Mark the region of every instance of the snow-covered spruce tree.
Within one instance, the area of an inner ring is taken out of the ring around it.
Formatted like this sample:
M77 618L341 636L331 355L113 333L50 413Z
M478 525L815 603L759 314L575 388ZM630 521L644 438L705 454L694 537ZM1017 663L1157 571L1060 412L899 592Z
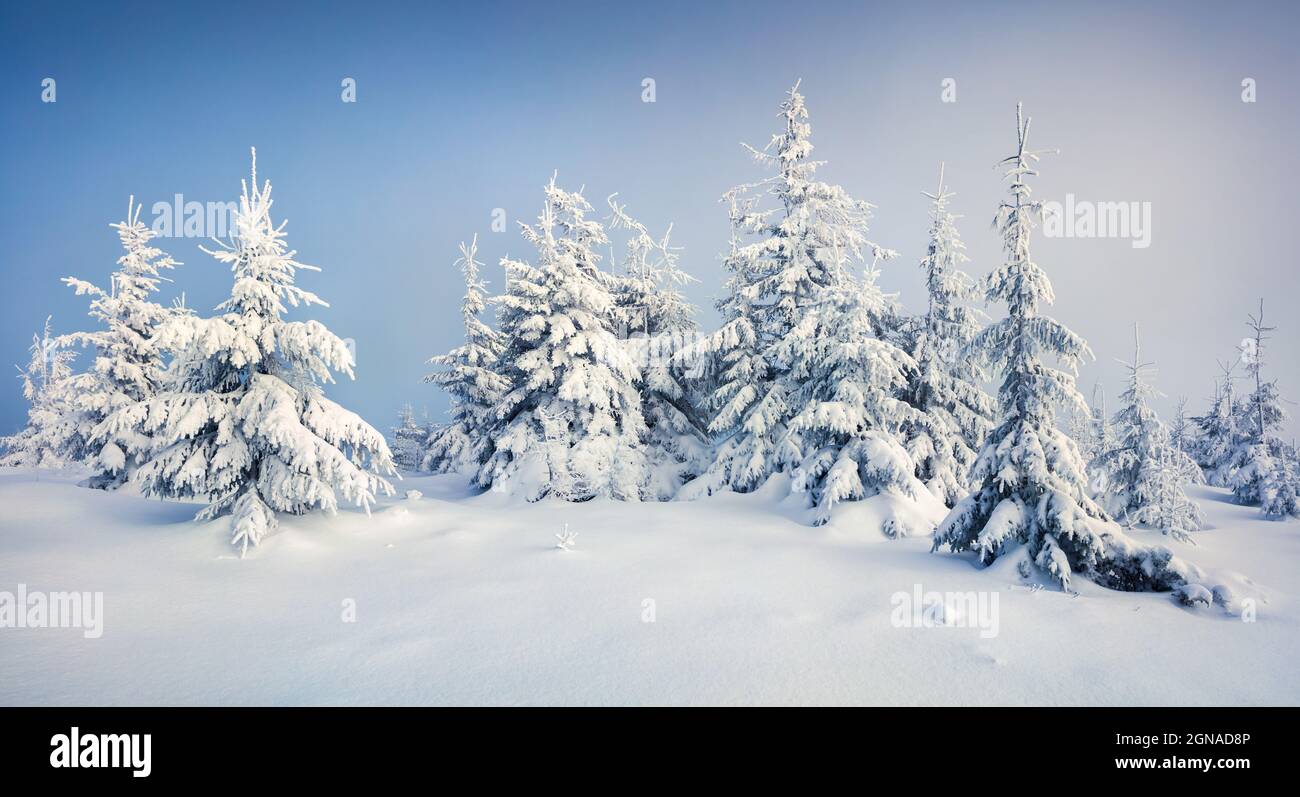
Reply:
M1117 444L1108 408L1105 388L1101 381L1094 382L1091 402L1088 406L1092 416L1090 446L1094 460L1114 448Z
M1275 432L1287 418L1275 382L1263 381L1264 345L1275 328L1264 324L1263 303L1261 299L1259 315L1249 316L1249 325L1253 332L1252 343L1246 350L1243 357L1254 390L1244 401L1239 421L1242 435L1228 462L1231 473L1228 484L1239 502L1260 505L1262 512L1271 517L1296 515L1294 498L1296 469L1290 460L1293 454Z
M685 364L675 356L697 337L695 311L679 289L695 279L680 268L678 250L668 244L672 225L660 239L654 238L643 224L630 216L613 194L607 201L611 211L610 229L629 232L615 295L621 330L620 334L638 367L642 413L647 429L645 448L651 469L647 495L664 501L673 497L684 482L701 472L710 460L711 444L697 409L698 395L687 377Z
M1196 431L1191 418L1187 414L1187 400L1185 396L1180 396L1176 408L1174 417L1170 425L1170 441L1174 448L1192 458L1192 463L1196 466L1190 475L1190 482L1198 484L1204 483L1205 479L1200 467L1195 458L1195 454L1197 446Z
M804 438L813 423L829 435L823 419L804 418L798 431L789 428L792 419L808 408L802 402L833 400L828 383L809 389L817 354L817 334L829 330L834 313L858 314L842 295L854 281L850 266L895 256L865 238L871 206L848 195L841 187L814 179L820 163L809 158L812 148L807 110L796 83L780 107L784 126L762 151L747 147L755 159L776 172L760 182L735 187L724 196L730 208L734 244L723 265L730 272L726 296L718 303L724 325L693 348L691 355L712 359L717 383L707 402L713 413L708 430L721 439L707 472L683 487L681 498L693 498L726 489L744 492L757 488L773 474L798 468L815 448ZM821 484L835 459L823 455L801 475ZM896 315L875 297L867 297L880 317ZM841 491L838 487L820 497L820 485L809 490L818 504ZM890 384L895 377L877 372L871 380L874 385ZM911 358L899 351L889 353L899 367Z
M1227 364L1220 363L1222 373L1209 409L1204 415L1193 418L1196 430L1196 444L1193 456L1203 473L1208 484L1220 487L1228 487L1232 474L1232 463L1233 455L1242 439L1239 420L1241 415L1239 403L1236 399L1232 372L1236 363Z
M1142 361L1138 330L1135 324L1135 348L1133 361L1124 364L1129 373L1128 383L1121 397L1123 404L1111 423L1117 434L1115 446L1100 455L1097 461L1107 474L1103 503L1111 514L1127 524L1140 524L1155 528L1185 541L1189 540L1187 532L1203 528L1204 519L1199 507L1185 495L1183 484L1195 480L1200 469L1190 457L1174 445L1170 434L1148 402L1158 394L1146 377L1155 365Z
M93 368L72 378L69 400L80 421L88 446L82 461L95 471L85 485L101 489L115 489L127 481L136 465L136 456L125 451L139 449L143 441L131 441L126 449L105 438L111 425L103 423L113 414L153 396L159 390L166 363L154 337L165 320L185 311L177 307L165 307L151 300L162 279L161 270L174 268L178 263L151 243L157 234L139 220L140 208L130 197L127 218L111 226L116 229L125 253L117 260L118 268L111 276L109 290L70 276L62 280L78 294L91 296L89 315L100 323L100 330L66 335L67 342L95 348Z
M1195 544L1189 533L1205 528L1205 517L1199 506L1186 495L1183 486L1187 478L1187 455L1172 445L1156 449L1155 457L1147 464L1144 482L1144 495L1149 496L1148 502L1132 518L1181 541Z
M818 307L808 311L799 328L774 348L781 360L794 364L786 376L791 405L800 409L788 424L791 449L800 448L808 452L793 475L792 489L807 493L810 505L816 507L815 525L827 522L836 503L887 493L917 500L927 488L916 476L916 465L903 443L903 427L922 428L924 414L901 398L917 365L882 329L882 320L892 317L891 301L875 284L875 268L869 266L860 281L847 274L825 291ZM886 517L882 530L887 536L903 536L919 531L906 516Z
M1066 420L1067 434L1075 442L1081 458L1087 467L1087 473L1092 474L1091 464L1097 455L1095 432L1099 414L1092 408L1098 399L1098 385L1094 384L1092 395L1092 403L1085 402L1081 404L1071 401L1058 405L1056 409L1058 418L1064 416Z
M428 361L442 369L426 376L424 381L438 384L450 397L449 422L430 429L420 456L420 469L441 473L478 469L490 453L489 433L492 425L494 406L510 383L495 369L504 345L503 336L489 327L479 318L485 307L486 283L478 277L482 264L476 260L477 235L469 244L460 243L461 257L456 262L461 268L466 284L461 310L465 335L463 344Z
M536 265L513 259L502 260L507 272L507 293L494 299L499 306L500 330L506 344L496 367L508 388L495 406L490 455L479 470L475 481L481 486L537 500L547 496L576 501L602 496L623 500L640 500L647 482L647 460L642 442L646 433L637 385L641 375L613 329L617 317L611 276L600 271L595 247L609 243L602 225L586 216L592 209L582 195L561 190L553 178L545 190L545 204L536 226L521 225L523 237L537 249Z
M732 272L724 287L725 295L715 303L723 321L718 331L703 337L678 355L678 360L691 363L691 377L703 396L698 406L710 419L705 429L717 440L713 460L701 475L686 483L678 494L678 499L695 499L725 488L745 492L762 484L769 474L768 466L779 438L785 434L784 419L788 417L781 384L776 381L777 369L766 357L766 341L760 339L754 322L757 314L743 292L752 275L744 268L739 220L751 209L756 198L728 195L732 231L729 253L723 264Z
M1094 419L1090 408L1081 408L1072 404L1057 408L1058 414L1066 416L1067 432L1068 436L1075 441L1082 460L1085 464L1092 462L1095 456L1093 436L1092 432Z
M1081 574L1105 586L1124 590L1169 589L1185 582L1186 566L1165 548L1145 548L1128 539L1088 493L1083 464L1074 441L1056 429L1054 405L1081 404L1073 372L1091 353L1084 339L1040 311L1055 298L1048 277L1030 256L1030 234L1042 211L1042 204L1032 200L1027 178L1037 173L1032 166L1041 153L1026 148L1030 124L1017 106L1017 153L1004 160L1011 198L1000 205L994 221L1003 238L1006 261L987 278L987 299L1006 303L1008 316L983 330L974 343L1003 375L998 395L1001 422L987 437L971 475L979 487L956 505L934 533L934 547L975 552L985 564L1023 545L1030 560L1068 590L1072 574ZM1065 371L1046 364L1043 356L1052 356L1064 363Z
M1279 454L1273 458L1273 470L1263 484L1260 501L1261 511L1266 517L1275 518L1300 517L1300 454L1293 443L1282 446Z
M331 370L353 377L354 358L347 345L318 321L284 321L286 305L327 305L322 299L294 284L296 271L317 268L299 263L284 242L284 225L271 222L271 183L258 186L254 151L251 182L244 182L231 241L207 252L230 267L235 277L230 298L216 308L222 314L209 318L184 316L168 320L157 333L158 344L175 355L166 390L109 418L115 443L144 436L150 441L134 478L146 495L173 498L202 497L210 503L195 516L199 521L232 514L233 543L243 554L277 527L276 512L299 514L318 509L333 513L342 499L368 510L378 493L392 494L392 487L381 475L395 472L384 437L355 414L325 398L320 385L332 381Z
M421 457L425 442L429 436L429 430L416 422L414 414L410 404L405 404L399 412L399 424L391 429L392 444L390 447L394 464L401 469L414 470L420 467Z
M51 319L47 317L42 333L34 335L29 349L31 356L28 367L18 369L23 388L23 394L29 405L27 425L15 435L0 439L0 466L15 467L61 468L71 463L71 457L86 448L79 417L69 406L69 386L73 373L72 364L76 353L63 347L61 340L51 333Z
M984 377L977 360L969 356L968 348L982 326L980 313L966 304L975 296L975 284L961 268L968 259L947 205L953 195L946 190L941 167L939 186L935 194L924 194L932 200L929 241L925 257L919 262L926 279L928 302L926 314L921 317L909 351L916 363L905 392L909 404L922 412L904 425L905 446L916 465L916 474L949 508L969 491L969 473L983 439L992 426L995 402L978 384Z

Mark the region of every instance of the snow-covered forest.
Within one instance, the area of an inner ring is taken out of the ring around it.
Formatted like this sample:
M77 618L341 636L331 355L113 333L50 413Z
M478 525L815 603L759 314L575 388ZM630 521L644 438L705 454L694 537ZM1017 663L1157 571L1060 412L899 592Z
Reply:
M1293 666L1300 647L1300 448L1296 444L1295 283L1285 263L1283 165L1256 163L1294 120L1256 98L1255 78L1209 73L1190 32L1153 55L1148 25L1105 26L1118 65L1045 73L1034 62L1096 55L1098 34L988 35L974 9L849 9L800 10L759 1L743 21L731 7L604 9L578 17L522 3L502 20L441 6L407 31L362 16L248 57L257 36L156 36L214 65L135 79L139 56L60 73L39 118L16 113L6 164L17 175L3 338L17 366L0 438L0 702L7 703L1246 703L1300 702ZM95 632L8 633L30 619L7 595L63 588L107 597ZM1157 237L1134 201L1134 233L1092 246L1100 218L1075 215L1098 188L1158 198ZM1159 142L1148 68L1162 80L1178 140ZM1224 132L1202 121L1227 85L1244 110ZM131 76L129 95L114 94L89 73ZM297 14L258 8L259 19L299 25ZM44 136L73 154L65 161L35 145ZM192 232L183 190L206 213Z
M518 225L528 256L502 259L497 286L486 281L475 236L461 244L456 264L464 277L463 340L431 358L428 381L451 397L446 418L417 421L408 406L387 436L325 396L335 374L353 376L353 350L309 314L325 301L296 283L316 268L298 261L273 213L270 181L259 182L255 151L229 238L203 250L232 271L231 296L209 315L159 296L162 280L185 282L180 264L159 248L133 197L116 229L124 252L102 286L71 276L63 282L89 300L90 329L55 334L48 325L34 337L21 387L30 407L27 426L2 441L4 466L84 468L83 487L202 502L196 520L227 518L230 540L242 556L276 529L280 517L355 505L368 513L377 496L392 495L398 471L460 474L475 488L535 501L697 501L722 492L757 492L779 475L806 508L806 523L826 524L845 503L886 495L892 507L878 529L888 537L931 535L935 551L970 553L984 565L1010 555L1068 591L1081 577L1118 590L1199 592L1201 571L1144 530L1192 544L1205 518L1185 490L1196 483L1220 486L1270 520L1300 517L1300 454L1278 431L1287 414L1278 384L1270 379L1264 302L1248 318L1250 333L1201 414L1166 421L1152 409L1154 367L1142 359L1137 320L1129 380L1111 417L1095 392L1091 407L1076 386L1079 369L1095 357L1086 340L1046 313L1054 300L1050 269L1033 258L1033 240L1048 211L1032 190L1047 153L1030 142L1031 118L1017 106L1003 169L1007 195L989 203L1004 257L981 279L972 278L941 163L931 202L929 240L915 265L874 240L871 205L832 181L834 166L816 158L810 110L797 83L779 103L778 127L764 146L744 146L762 176L722 193L730 229L719 328L703 331L681 288L691 280L668 227L656 235L615 194L597 207L554 177L543 189L536 221ZM922 314L912 314L876 284L881 269L919 267L927 290Z

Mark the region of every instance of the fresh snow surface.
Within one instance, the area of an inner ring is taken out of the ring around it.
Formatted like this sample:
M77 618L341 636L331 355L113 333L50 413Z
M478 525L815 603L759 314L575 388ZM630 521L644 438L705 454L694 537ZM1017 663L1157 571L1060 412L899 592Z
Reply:
M889 501L882 497L838 507L830 524L818 528L781 478L751 495L725 494L694 502L629 504L606 501L528 504L494 493L472 496L461 476L406 477L398 492L419 489L423 499L383 498L369 521L361 511L288 518L242 561L230 552L228 519L202 524L189 520L200 506L78 488L68 476L11 470L0 478L0 591L103 591L103 636L88 640L80 629L0 628L0 705L83 704L1290 704L1300 703L1300 608L1296 597L1300 558L1300 524L1267 521L1217 488L1192 488L1212 527L1193 534L1198 546L1161 540L1206 571L1206 590L1257 603L1257 622L1247 623L1221 608L1183 609L1170 594L1117 594L1078 578L1079 596L1025 584L1011 555L981 571L969 557L931 553L928 536L889 540L878 531ZM891 596L919 585L926 592L997 591L998 635L985 639L975 626L894 627ZM556 548L567 523L573 550ZM342 621L348 599L355 601L355 622Z

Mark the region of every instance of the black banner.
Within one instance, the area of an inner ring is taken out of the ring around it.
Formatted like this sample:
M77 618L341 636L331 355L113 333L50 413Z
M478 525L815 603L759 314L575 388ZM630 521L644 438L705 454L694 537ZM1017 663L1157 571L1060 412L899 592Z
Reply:
M395 777L547 778L553 783L614 767L630 767L635 786L662 779L666 784L689 772L727 772L738 784L777 776L917 779L919 783L1052 783L1237 785L1260 777L1283 783L1296 758L1288 751L1298 712L1290 708L1093 708L906 708L746 710L598 709L247 708L21 708L0 710L0 759L6 784L29 778L52 785L249 784L281 779L303 785Z

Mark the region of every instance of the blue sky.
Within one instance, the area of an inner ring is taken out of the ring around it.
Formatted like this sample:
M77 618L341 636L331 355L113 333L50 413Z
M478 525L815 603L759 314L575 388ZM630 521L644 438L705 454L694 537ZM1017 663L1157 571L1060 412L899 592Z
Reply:
M149 208L178 194L201 202L234 200L254 145L299 259L324 268L299 280L333 305L310 313L358 344L357 380L330 387L330 395L385 429L405 401L440 418L446 399L421 381L427 358L459 342L457 242L478 233L486 278L500 286L499 257L528 254L514 226L537 215L543 185L554 170L566 187L583 186L598 209L613 191L654 230L672 223L704 322L711 324L728 230L718 198L729 186L761 176L738 143L766 144L784 91L802 77L823 176L878 206L872 237L903 255L885 267L880 281L913 310L924 303L916 263L925 247L926 201L943 160L976 275L998 262L998 242L988 223L1004 189L994 164L1013 148L1016 100L1034 117L1033 143L1061 150L1041 163L1040 198L1151 202L1152 246L1135 250L1127 240L1040 239L1034 253L1057 287L1053 314L1085 336L1098 355L1079 380L1086 392L1101 378L1114 406L1136 319L1141 321L1145 354L1159 362L1158 386L1199 410L1212 389L1219 359L1231 359L1260 296L1279 327L1269 357L1284 396L1300 399L1300 286L1291 252L1300 120L1294 33L1299 13L1289 4L998 3L996 12L978 3L689 3L301 4L7 4L0 14L0 157L7 189L0 198L5 290L0 293L0 363L22 363L31 334L50 313L59 332L84 327L86 303L57 281L68 274L104 283L120 251L112 229L132 193ZM230 274L186 237L159 242L183 264L164 297L184 291L189 305L205 313L227 294ZM0 431L20 427L25 407L15 382L0 385ZM494 208L506 210L510 231L490 232ZM356 79L357 103L342 103L340 82ZM41 103L41 82L56 80L57 103ZM956 80L956 103L940 102L943 79ZM1257 102L1242 103L1242 79L1256 80ZM656 102L641 102L645 77L655 79Z

